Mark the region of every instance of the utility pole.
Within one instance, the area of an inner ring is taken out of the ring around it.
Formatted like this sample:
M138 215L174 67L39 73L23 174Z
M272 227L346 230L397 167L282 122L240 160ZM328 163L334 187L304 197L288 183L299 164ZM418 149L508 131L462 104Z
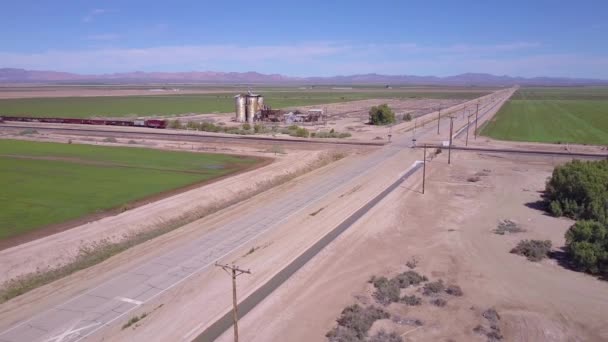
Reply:
M234 342L238 342L238 317L237 302L236 279L239 275L245 274L251 274L250 270L245 270L241 269L233 264L231 265L225 264L223 265L216 262L214 266L221 267L225 271L232 277L233 299L233 316L234 338Z
M470 116L467 116L467 120L466 135L465 146L468 146L469 128L470 128Z
M438 117L437 132L438 136L440 133L440 125L441 111L441 107L438 112Z
M478 117L479 107L479 103L478 101L477 106L476 113L475 124L474 139L476 140L477 135L478 123Z
M426 165L426 150L427 146L428 145L424 144L424 149L423 147L424 152L423 163L423 177L422 190L422 194L426 193L425 192L425 183Z
M454 117L452 116L450 116L450 127L448 151L448 164L451 164L451 152L452 140L453 122Z

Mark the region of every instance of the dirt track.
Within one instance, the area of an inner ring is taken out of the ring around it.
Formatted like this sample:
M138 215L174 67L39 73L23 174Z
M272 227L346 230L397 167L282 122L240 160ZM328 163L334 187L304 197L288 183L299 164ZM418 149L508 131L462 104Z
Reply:
M407 185L390 196L364 219L354 226L262 303L240 321L241 337L248 341L284 341L287 335L290 341L322 341L343 308L353 303L371 303L373 287L366 282L373 274L390 276L407 269L404 264L414 255L422 260L417 270L433 279L440 279L460 285L465 293L463 297L449 299L447 307L439 308L426 303L415 308L393 303L387 310L403 317L423 320L424 325L419 328L395 324L387 320L376 322L371 332L381 327L399 332L408 341L433 341L449 339L456 341L486 340L471 330L482 322L481 311L494 306L501 316L500 326L506 341L596 341L608 339L604 318L608 316L608 284L590 276L565 269L552 259L534 264L508 251L521 239L550 239L556 247L564 246L564 233L573 221L551 217L529 206L538 200L546 178L555 164L564 160L519 157L515 160L465 153L457 155L454 166L448 167L444 156L431 162L426 195L419 194L419 185ZM511 219L520 223L528 232L503 236L491 233L500 219ZM479 183L468 182L467 178L484 169L489 170ZM227 331L219 341L231 340L231 331Z

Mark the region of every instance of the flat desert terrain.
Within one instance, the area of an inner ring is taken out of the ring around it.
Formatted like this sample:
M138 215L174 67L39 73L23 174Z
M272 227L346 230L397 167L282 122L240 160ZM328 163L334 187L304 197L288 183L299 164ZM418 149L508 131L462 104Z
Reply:
M564 233L574 221L549 216L534 207L554 166L565 159L519 157L506 159L502 156L459 153L450 167L443 154L429 164L426 194L420 194L420 183L407 183L388 197L240 321L241 338L248 341L284 341L288 335L290 341L323 341L326 333L336 325L335 320L346 306L356 303L363 305L372 304L382 307L372 296L373 286L367 282L373 276L392 276L407 270L406 262L415 258L419 261L416 271L433 281L441 279L447 284L458 284L465 294L460 297L446 296L447 305L440 308L429 303L430 298L412 289L406 289L423 298L422 305L416 306L394 303L384 308L393 318L374 322L370 334L380 329L397 332L407 341L485 341L487 337L473 331L476 326L490 324L481 314L492 307L499 315L498 326L505 341L599 341L608 339L608 329L604 320L608 315L608 284L591 276L566 269L552 258L536 263L509 252L520 239L550 239L557 252L564 244ZM510 235L498 235L493 232L499 221L506 218L516 222L527 231ZM233 333L227 330L219 341L230 341ZM467 181L476 174L481 179L476 182Z

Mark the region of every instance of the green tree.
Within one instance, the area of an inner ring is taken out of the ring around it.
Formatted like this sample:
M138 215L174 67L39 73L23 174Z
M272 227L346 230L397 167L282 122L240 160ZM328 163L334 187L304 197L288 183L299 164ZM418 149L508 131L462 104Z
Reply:
M575 160L569 163L556 167L546 185L546 196L548 201L550 211L556 216L563 215L575 219L587 219L596 220L604 223L608 223L608 160L582 162L582 161Z
M566 244L568 249L568 253L575 266L581 270L594 274L608 274L608 227L600 222L588 220L582 220L575 223L566 233Z
M395 122L395 115L392 109L386 104L381 105L372 107L369 112L369 122L374 125L385 125L390 124Z

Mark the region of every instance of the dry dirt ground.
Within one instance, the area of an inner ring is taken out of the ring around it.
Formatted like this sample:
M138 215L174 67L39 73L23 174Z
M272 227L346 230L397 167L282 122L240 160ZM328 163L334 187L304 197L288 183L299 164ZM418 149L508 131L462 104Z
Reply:
M345 140L386 140L389 131L389 127L380 127L367 124L369 117L369 111L371 107L387 103L392 108L399 119L405 114L409 113L415 118L442 108L449 108L465 102L467 100L451 99L409 99L405 100L389 99L370 99L357 101L311 106L305 106L285 108L285 112L299 110L303 112L313 108L324 108L329 120L317 123L300 123L306 128L312 132L328 131L332 129L336 131L349 133L353 136ZM180 116L179 120L183 122L193 121L197 122L206 121L228 126L240 126L241 123L234 122L234 114L202 114ZM267 122L262 124L270 127L276 125L286 128L287 124ZM414 122L409 123L413 126Z
M608 341L608 282L564 268L551 258L535 263L508 252L520 239L551 239L555 250L564 245L564 233L573 222L567 219L549 217L529 204L540 200L540 193L554 166L566 160L562 158L514 157L457 152L452 166L448 166L443 154L429 164L426 195L420 194L420 183L407 183L395 191L238 322L241 338L247 341L323 341L325 333L331 329L343 308L354 303L379 305L372 298L373 286L367 282L371 276L393 276L408 269L404 264L414 256L420 260L417 271L433 280L442 279L448 284L458 284L465 293L462 297L445 297L448 301L445 307L429 305L429 298L418 293L424 299L421 307L392 304L384 309L403 320L418 319L424 324L419 327L386 320L377 321L371 329L372 333L382 328L399 333L407 341L485 341L486 337L472 331L479 324L487 324L481 315L487 308L495 308L500 316L499 325L505 341ZM526 232L509 235L498 235L492 232L503 218L519 222ZM228 330L218 341L230 341L233 333ZM466 180L479 172L483 173L477 183Z

